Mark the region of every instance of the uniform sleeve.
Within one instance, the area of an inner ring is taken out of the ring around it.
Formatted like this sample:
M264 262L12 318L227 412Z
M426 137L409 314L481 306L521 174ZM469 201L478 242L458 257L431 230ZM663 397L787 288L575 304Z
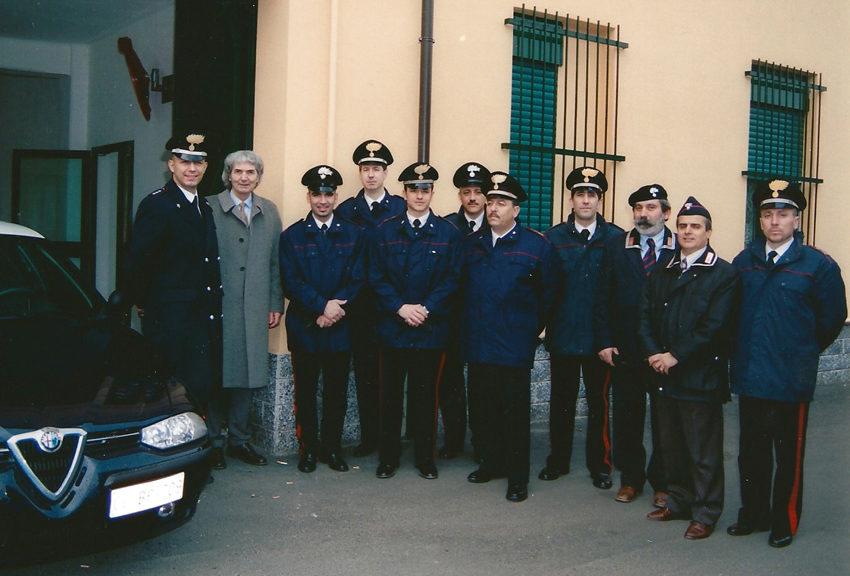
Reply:
M156 275L157 254L167 241L167 219L157 212L150 196L142 201L137 210L129 252L129 281L125 289L132 303L139 306L144 307L151 281Z
M560 291L561 285L563 281L559 259L557 252L554 247L548 239L544 238L545 243L541 253L540 276L540 316L538 319L538 333L544 329L554 309L557 295Z
M304 272L299 265L295 249L291 240L291 235L286 232L280 235L279 249L281 282L284 295L316 317L324 312L327 301L319 292L306 281Z
M638 349L642 359L663 351L663 347L655 338L653 331L653 323L652 314L654 313L652 304L655 297L661 297L656 292L656 286L660 280L660 274L656 273L650 275L642 287L638 302L639 301L637 315L638 319L637 332ZM678 355L672 354L677 360L681 360Z
M375 233L368 236L368 271L367 275L369 284L376 295L376 305L379 311L384 313L395 314L405 303L391 282L386 264L386 259L382 256L380 239L382 235L380 227Z
M613 273L612 257L609 240L604 249L596 286L596 296L594 301L593 320L593 328L595 340L594 348L598 351L614 346L610 328L610 301L612 289Z
M345 300L349 303L353 302L360 293L366 283L366 258L365 235L362 230L358 230L354 239L355 245L346 272L345 277L339 289L334 295L334 299Z
M845 287L838 264L827 256L817 272L814 307L815 313L817 338L820 351L823 352L838 336L847 317L847 308Z
M461 237L457 228L451 225L449 235L450 250L448 254L449 258L444 274L437 285L428 294L423 303L430 313L440 316L448 316L452 313L453 297L459 289L462 262L461 253Z

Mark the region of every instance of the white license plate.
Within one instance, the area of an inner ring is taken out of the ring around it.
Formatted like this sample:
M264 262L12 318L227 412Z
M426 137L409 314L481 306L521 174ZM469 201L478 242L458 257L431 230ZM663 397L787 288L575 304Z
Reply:
M111 491L110 497L109 518L116 518L147 510L172 502L180 500L183 496L185 473L181 472L174 475L152 481L120 488Z

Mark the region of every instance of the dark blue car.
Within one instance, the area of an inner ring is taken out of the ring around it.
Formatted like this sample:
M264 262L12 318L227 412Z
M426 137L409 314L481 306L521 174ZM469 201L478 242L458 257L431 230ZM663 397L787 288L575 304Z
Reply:
M77 269L35 231L0 221L0 565L25 546L48 552L70 541L97 542L91 533L141 535L180 523L193 514L200 493L210 478L209 443L206 426L186 388L171 376L162 356L144 337L122 324L118 306L107 302L82 279Z

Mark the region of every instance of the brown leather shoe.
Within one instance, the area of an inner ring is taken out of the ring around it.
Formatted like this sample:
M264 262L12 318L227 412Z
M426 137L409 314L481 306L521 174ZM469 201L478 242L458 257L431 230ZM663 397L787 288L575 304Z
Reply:
M678 518L668 507L664 507L659 509L654 510L647 514L647 519L655 521L668 521L673 520Z
M698 521L692 521L689 525L684 535L684 539L695 540L708 538L713 532L714 527Z
M659 508L664 508L666 505L668 494L667 492L659 491L655 491L653 498L653 503L654 507Z
M631 503L636 499L638 495L638 491L633 487L628 485L624 485L619 489L615 499L616 501L624 503Z

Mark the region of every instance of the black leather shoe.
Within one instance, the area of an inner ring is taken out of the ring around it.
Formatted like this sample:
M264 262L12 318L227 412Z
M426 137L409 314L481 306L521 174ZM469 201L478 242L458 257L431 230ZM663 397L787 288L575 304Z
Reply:
M240 446L229 446L227 449L227 456L241 460L247 464L257 466L263 466L267 464L266 458L257 452L248 442Z
M608 474L598 474L593 476L593 483L594 487L605 490L611 489L612 485L612 480Z
M222 470L226 468L227 464L225 459L224 452L223 448L219 447L213 447L212 450L211 463L212 461L212 469L217 470Z
M335 452L330 452L327 458L327 462L329 467L333 470L340 472L344 472L349 470L349 467L345 461L339 453Z
M438 457L442 459L452 459L456 457L460 451L450 448L447 444L439 450Z
M380 463L376 471L376 477L382 479L388 479L394 476L396 471L396 467L390 464L384 463Z
M488 471L482 468L479 468L471 473L467 476L467 480L472 483L485 483L490 481L493 477Z
M778 548L783 548L789 546L792 542L793 538L791 535L785 534L781 535L771 532L768 542L771 547Z
M760 526L750 525L740 521L727 527L727 534L734 536L744 536L749 535L755 532L765 532L769 530L769 527L765 526Z
M523 484L511 484L508 488L506 495L506 499L513 502L520 502L526 500L528 496L527 485Z
M317 458L315 454L311 452L306 452L300 459L297 467L299 471L306 473L311 473L316 470L317 462Z
M429 479L438 479L438 471L436 467L433 463L428 462L419 467L419 474L422 478Z
M370 443L362 443L354 449L353 453L355 457L363 457L368 456L377 450L375 445Z
M566 472L563 472L558 468L554 466L546 465L541 471L537 477L541 480L548 481L552 481L558 479L562 474L566 474Z

